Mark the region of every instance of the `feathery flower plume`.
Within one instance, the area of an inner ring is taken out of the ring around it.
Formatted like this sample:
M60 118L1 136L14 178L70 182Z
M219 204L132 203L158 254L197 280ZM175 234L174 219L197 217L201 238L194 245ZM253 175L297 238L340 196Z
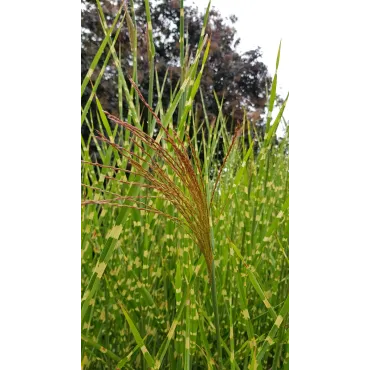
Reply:
M200 162L191 143L190 137L186 134L186 140L182 141L178 136L175 130L168 130L145 100L135 83L129 78L130 82L137 92L142 101L152 114L157 123L161 140L156 139L148 135L141 129L121 120L108 112L104 112L109 119L131 133L131 142L128 148L121 147L106 137L101 132L97 131L97 139L106 143L112 147L126 159L130 167L122 168L84 161L83 163L124 172L127 176L127 181L117 179L111 176L104 176L108 180L118 181L128 186L136 186L142 189L150 189L154 194L148 195L124 196L85 184L82 186L95 190L101 191L115 197L110 199L100 200L86 200L82 202L83 205L94 204L133 208L139 210L156 213L178 223L190 231L190 235L199 248L205 258L210 282L212 281L212 269L213 257L211 241L211 233L210 206L225 163L236 140L239 128L234 136L231 145L220 170L212 192L211 201L208 203L206 186L203 180ZM176 217L156 208L152 204L154 199L161 198L174 206L181 217ZM140 178L146 182L128 180L132 177ZM191 157L188 155L190 149Z
M129 175L134 177L138 176L146 180L145 182L125 181L119 181L129 186L137 186L141 188L151 189L157 193L162 199L166 200L176 208L181 217L175 217L153 207L150 202L144 202L142 200L159 197L141 195L130 197L105 191L104 192L116 197L105 200L85 200L82 205L95 204L134 208L159 214L181 224L190 230L190 235L196 243L206 260L209 277L211 281L211 270L213 259L210 236L210 217L206 189L201 172L201 166L188 136L187 137L188 149L185 141L180 140L175 131L170 132L162 123L151 107L147 103L133 81L129 79L138 93L140 98L153 115L162 134L162 143L150 136L140 129L106 112L108 118L131 133L132 149L121 147L104 136L101 132L97 131L97 139L105 142L119 152L127 161L131 168L126 169L89 162L81 161L84 163L112 169L116 171L122 171ZM187 151L190 146L192 160ZM105 176L108 179L115 181L114 177ZM88 185L82 185L90 188L95 189Z

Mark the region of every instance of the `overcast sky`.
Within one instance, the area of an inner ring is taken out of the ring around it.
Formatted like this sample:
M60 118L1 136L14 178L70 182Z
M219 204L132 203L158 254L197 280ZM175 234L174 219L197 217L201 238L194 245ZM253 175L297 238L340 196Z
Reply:
M278 93L285 97L289 89L289 84L287 72L287 62L290 52L287 38L290 24L289 17L286 6L283 6L284 0L280 1L266 0L212 0L211 4L214 8L218 9L223 17L228 17L233 14L237 16L238 20L234 25L237 31L237 38L239 37L241 41L237 51L244 52L256 48L260 45L263 55L262 60L266 64L271 75L274 73L277 53L280 40L282 39L282 45L279 69L278 74ZM190 5L195 4L203 13L208 4L208 0L184 0L184 5ZM288 119L289 106L288 102L286 110L285 118Z
M277 52L280 39L283 39L283 49L284 45L284 37L289 27L288 18L286 12L286 7L283 7L281 2L268 0L211 0L211 6L218 9L223 17L228 17L233 14L237 16L238 20L235 25L237 32L237 37L240 37L241 42L238 48L239 51L247 51L258 47L262 48L264 62L268 67L271 74L274 72ZM203 12L206 8L208 4L208 0L184 0L185 5L190 5L194 4ZM281 72L283 72L284 52L282 49L281 64Z

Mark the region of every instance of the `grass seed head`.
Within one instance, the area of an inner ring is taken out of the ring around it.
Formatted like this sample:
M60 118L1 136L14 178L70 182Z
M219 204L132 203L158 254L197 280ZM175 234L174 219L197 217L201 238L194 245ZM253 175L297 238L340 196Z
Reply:
M162 209L157 209L154 205L150 205L145 201L153 196L149 194L132 196L123 196L103 190L108 195L115 198L100 200L85 200L83 204L95 204L133 208L159 214L176 222L188 229L192 238L198 246L206 261L210 281L211 276L213 257L210 235L211 231L209 205L207 199L206 187L202 177L200 164L190 140L189 136L185 135L185 140L181 140L174 129L170 131L166 128L150 106L146 102L134 82L130 79L140 98L153 115L163 136L159 142L139 128L106 112L108 118L130 133L133 147L129 148L122 147L105 137L103 133L97 131L96 139L106 143L119 153L129 165L125 168L109 166L84 161L84 163L111 168L118 171L122 171L130 178L126 181L116 180L130 187L135 185L142 190L151 191L157 190L156 199L161 198L174 206L181 217L176 217ZM107 179L115 181L115 176L106 176Z

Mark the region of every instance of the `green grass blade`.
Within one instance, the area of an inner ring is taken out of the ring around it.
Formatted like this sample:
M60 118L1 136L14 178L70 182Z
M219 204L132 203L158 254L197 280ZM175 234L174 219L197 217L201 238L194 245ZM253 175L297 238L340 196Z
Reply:
M83 81L81 87L81 96L82 96L89 81L98 63L112 33L114 29L121 14L123 8L123 4L122 4L114 20L112 25L109 29L100 46L95 56Z
M248 274L248 276L253 286L268 310L270 314L273 319L276 319L277 315L274 309L271 305L271 304L267 298L261 286L252 270L252 267L247 265L244 261L244 259L241 254L240 250L235 246L235 244L230 241L229 240L230 245L241 260L245 266Z
M145 359L149 366L149 367L153 367L155 366L155 362L153 358L149 352L142 337L141 338L140 334L135 325L124 306L121 302L118 302L119 305L129 325L131 331L133 335L138 346L140 346L141 351L143 354Z
M269 346L273 345L273 340L280 326L288 312L289 308L289 297L287 297L282 308L279 313L274 323L274 324L268 334L262 346L259 350L257 356L257 360L260 364Z
M110 59L112 51L114 50L114 46L118 38L121 29L123 24L123 21L125 17L124 16L118 27L118 29L115 35L113 42L111 45L110 49L104 61L104 63L102 67L96 80L88 100L83 110L81 117L81 123L82 125L85 120L86 116L88 112L92 101L95 95L97 89L100 83L102 77L104 73ZM110 42L110 37L109 40Z
M90 338L82 334L81 336L82 340L92 347L98 349L101 353L106 355L110 357L112 359L116 361L121 361L121 359L116 355L112 352L103 346L95 342Z

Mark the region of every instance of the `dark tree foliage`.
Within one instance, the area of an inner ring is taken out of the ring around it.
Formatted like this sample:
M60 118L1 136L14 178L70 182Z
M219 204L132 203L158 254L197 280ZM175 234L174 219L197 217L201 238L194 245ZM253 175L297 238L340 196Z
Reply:
M243 108L247 108L250 119L257 123L261 123L266 101L266 90L270 87L271 79L268 75L267 67L261 60L261 52L259 48L240 54L235 50L241 39L236 39L236 31L233 26L238 19L234 16L230 17L229 22L225 22L218 11L211 9L206 31L211 37L210 50L207 63L202 78L201 87L208 115L215 117L218 113L218 108L213 93L215 91L219 99L224 98L223 113L229 118L228 126L231 131L235 122L243 119ZM170 92L180 78L180 54L179 41L180 5L178 0L170 1L157 1L155 5L151 4L151 13L153 25L153 34L156 51L155 62L161 84L167 69L169 70L163 100L165 106L170 100ZM83 80L88 70L89 66L103 39L103 32L94 0L82 0L82 6L81 23L82 27L81 44L81 57L82 61L81 74ZM148 46L146 27L146 18L144 1L134 1L138 38L138 80L140 88L146 98L149 85L149 66L147 50ZM98 95L104 108L114 114L118 114L118 79L112 60L98 89ZM187 36L190 56L195 54L203 23L204 14L200 14L197 7L185 7L185 32ZM131 75L132 71L132 59L127 24L125 24L120 34L117 52L120 47L123 70ZM112 22L120 4L111 0L106 0L101 2L108 23ZM196 97L196 106L200 119L202 114L200 95ZM90 92L88 88L86 93L82 100L84 106ZM157 97L154 88L154 106Z

